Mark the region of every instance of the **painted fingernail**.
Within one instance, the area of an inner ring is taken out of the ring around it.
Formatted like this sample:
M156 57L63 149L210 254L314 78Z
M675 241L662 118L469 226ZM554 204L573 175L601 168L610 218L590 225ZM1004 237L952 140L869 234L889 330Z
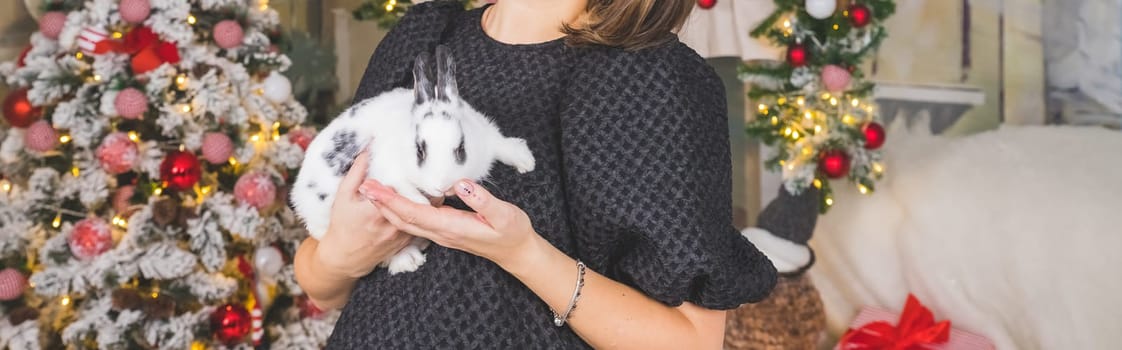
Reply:
M472 195L474 192L474 187L470 182L466 181L462 181L457 184L457 188L461 195Z

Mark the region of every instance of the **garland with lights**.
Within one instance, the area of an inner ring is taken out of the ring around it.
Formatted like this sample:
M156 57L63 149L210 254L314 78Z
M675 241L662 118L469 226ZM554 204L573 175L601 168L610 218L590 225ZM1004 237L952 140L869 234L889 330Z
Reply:
M0 123L0 315L0 348L208 348L274 346L278 348L312 348L324 346L337 314L318 311L295 282L291 258L306 233L283 199L315 131L304 124L306 109L293 99L291 82L281 74L291 63L279 50L279 17L263 0L247 6L244 1L180 0L48 0L37 31L17 61L0 63L0 75L12 89L3 102L4 122Z
M396 25L401 18L415 2L411 0L368 0L351 12L354 19L362 21L376 21L381 28L385 29L389 29ZM462 3L465 9L469 9L475 6L476 0L457 0Z
M787 48L784 62L746 63L740 67L740 78L754 84L748 96L759 103L756 116L747 126L747 132L775 149L776 154L764 163L770 171L781 171L785 189L796 196L812 186L821 190L820 210L823 214L834 204L830 180L846 178L857 186L860 193L872 193L884 170L878 150L885 142L885 129L879 124L875 103L870 99L874 84L865 80L860 65L877 48L887 35L882 22L896 10L893 0L775 0L776 10L752 31L751 36L770 39L776 45Z

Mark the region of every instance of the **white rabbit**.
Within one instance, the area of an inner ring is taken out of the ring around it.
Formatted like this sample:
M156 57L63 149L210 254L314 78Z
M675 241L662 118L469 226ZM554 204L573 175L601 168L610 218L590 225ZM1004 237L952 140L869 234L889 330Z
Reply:
M372 159L366 176L394 189L404 197L418 203L429 203L428 197L442 197L460 179L483 180L496 160L513 167L520 173L532 172L536 162L524 139L505 137L491 120L461 99L457 90L453 59L445 47L439 45L436 49L437 70L435 87L428 75L428 54L423 54L414 61L414 89L399 88L362 101L345 111L327 126L310 144L290 196L295 212L304 222L312 237L322 238L328 228L332 203L341 180L365 145ZM424 249L429 241L415 237L411 244L382 264L391 274L414 271L425 262Z

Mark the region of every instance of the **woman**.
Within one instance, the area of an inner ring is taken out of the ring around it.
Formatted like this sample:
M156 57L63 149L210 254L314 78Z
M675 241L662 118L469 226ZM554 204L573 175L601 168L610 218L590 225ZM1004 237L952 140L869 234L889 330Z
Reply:
M456 184L451 206L436 207L414 204L372 181L363 182L366 158L360 156L338 191L328 233L319 241L307 239L296 255L297 279L318 306L344 309L328 345L332 348L483 348L550 349L596 348L687 349L720 348L726 310L766 297L776 280L772 264L734 230L731 221L730 160L723 85L704 61L672 34L692 9L694 0L503 0L486 8L466 11L456 1L416 4L374 52L355 100L411 84L412 59L442 43L455 56L460 95L480 111L492 117L506 135L526 139L538 162L535 171L520 176L504 165L495 167L487 187L467 181ZM415 235L436 242L426 250L427 262L415 272L390 275L376 265L402 247Z

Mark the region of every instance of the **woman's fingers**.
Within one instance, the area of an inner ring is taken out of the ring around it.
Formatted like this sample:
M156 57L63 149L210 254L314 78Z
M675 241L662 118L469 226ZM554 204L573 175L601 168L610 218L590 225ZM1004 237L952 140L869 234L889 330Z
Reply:
M494 227L505 227L520 209L509 203L496 198L485 188L469 180L462 180L453 186L458 197L467 205L477 212L483 220L482 221Z
M347 173L342 180L339 188L340 194L345 193L349 193L353 194L358 192L361 185L365 179L367 170L369 163L369 155L367 151L361 151L356 157Z

